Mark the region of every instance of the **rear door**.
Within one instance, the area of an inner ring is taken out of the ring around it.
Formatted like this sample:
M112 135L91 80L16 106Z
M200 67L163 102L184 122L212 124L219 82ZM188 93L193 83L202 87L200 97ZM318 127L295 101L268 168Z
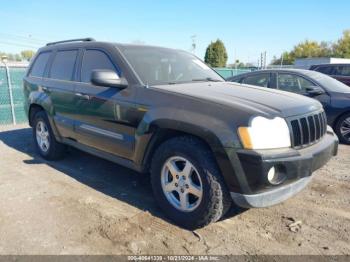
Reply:
M48 93L51 99L52 107L52 112L48 112L53 115L53 118L58 131L62 137L69 138L75 138L74 125L75 102L74 83L76 65L79 49L68 49L66 50L59 50L55 51L53 59L49 68L50 68L46 76L42 81L42 87L45 92Z
M84 50L80 65L79 76L80 82L77 83L75 92L77 101L76 106L76 130L78 142L91 147L125 158L130 158L133 153L135 134L135 127L130 123L131 119L131 115L134 110L134 89L130 86L125 89L121 90L115 87L107 87L97 86L91 83L90 79L92 70L101 69L114 70L119 76L123 75L116 61L113 61L111 57L106 50L95 48Z

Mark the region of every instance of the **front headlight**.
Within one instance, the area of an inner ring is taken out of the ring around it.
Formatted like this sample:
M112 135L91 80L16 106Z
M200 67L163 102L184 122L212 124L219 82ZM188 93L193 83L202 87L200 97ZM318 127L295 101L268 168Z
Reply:
M244 148L249 149L270 149L291 147L291 143L289 130L288 126L286 122L283 118L277 117L273 119L268 119L264 117L258 116L253 118L251 122L250 127L238 127L238 133Z

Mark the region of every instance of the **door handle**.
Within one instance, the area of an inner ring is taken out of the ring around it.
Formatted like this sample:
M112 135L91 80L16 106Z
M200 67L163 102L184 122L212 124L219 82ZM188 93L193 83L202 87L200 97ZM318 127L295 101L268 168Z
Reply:
M50 93L51 91L48 87L42 86L41 85L41 90L46 93Z
M90 96L89 95L80 93L76 93L75 95L83 99L88 100L90 99Z

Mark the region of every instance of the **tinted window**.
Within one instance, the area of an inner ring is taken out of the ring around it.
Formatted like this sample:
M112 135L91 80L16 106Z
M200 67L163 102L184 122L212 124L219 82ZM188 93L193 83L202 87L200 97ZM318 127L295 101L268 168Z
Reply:
M116 70L110 59L108 57L104 52L97 50L86 50L83 57L81 72L81 81L84 82L90 82L91 76L91 72L94 70L99 69L103 69L116 71Z
M331 66L320 66L322 67L318 67L317 66L316 71L329 75L333 74L332 73L333 69Z
M36 58L34 63L32 67L30 75L32 76L39 77L43 77L43 76L47 62L48 62L51 52L47 52L39 54L37 58Z
M256 75L250 76L243 78L242 83L252 85L264 87L268 87L269 82L270 74L258 74Z
M72 80L73 76L76 59L78 52L77 50L71 50L67 51L58 51L55 57L51 67L50 74L50 78L62 80Z
M339 66L338 73L339 71L339 75L344 76L350 76L350 66Z
M290 74L278 74L278 89L285 91L302 94L306 94L306 89L309 87L315 86L316 85L302 77L296 75Z

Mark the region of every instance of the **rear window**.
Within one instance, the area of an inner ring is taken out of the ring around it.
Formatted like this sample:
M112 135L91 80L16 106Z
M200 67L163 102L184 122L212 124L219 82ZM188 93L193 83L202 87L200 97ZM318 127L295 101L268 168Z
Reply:
M69 81L72 80L74 71L75 64L78 52L77 50L70 50L68 51L58 51L53 61L50 72L50 78Z
M39 77L43 77L46 66L50 56L51 52L43 52L45 53L40 53L36 59L35 60L30 73L30 76Z

